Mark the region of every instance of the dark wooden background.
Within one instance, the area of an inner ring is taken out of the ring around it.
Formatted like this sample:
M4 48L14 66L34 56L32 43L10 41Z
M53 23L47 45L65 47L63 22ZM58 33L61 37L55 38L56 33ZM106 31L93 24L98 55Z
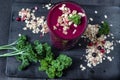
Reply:
M38 2L42 4L52 1L50 2L55 3L60 1L64 1L62 0L0 0L0 45L7 44L8 40L9 33L10 19L11 11L11 7L13 2L31 2L33 1ZM103 5L112 6L116 6L120 7L120 0L74 0L72 1L76 1L83 5ZM0 58L0 80L45 80L43 79L34 79L18 78L12 78L6 77L5 73L6 59L4 58ZM0 51L0 54L4 53L6 51Z

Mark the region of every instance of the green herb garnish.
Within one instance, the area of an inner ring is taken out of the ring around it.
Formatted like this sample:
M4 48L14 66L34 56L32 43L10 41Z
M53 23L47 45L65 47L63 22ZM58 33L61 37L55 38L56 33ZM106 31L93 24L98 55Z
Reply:
M64 70L69 67L72 63L72 59L69 57L63 54L61 54L55 59L53 59L53 56L52 58L50 53L49 55L50 57L46 57L46 58L40 61L40 65L41 65L39 68L40 71L45 71L49 78L61 77L63 73L63 69Z
M74 14L70 17L69 15L68 19L72 21L73 21L74 24L79 25L81 22L81 16L77 14Z
M12 52L6 53L2 55L0 55L0 57L3 57L16 56L16 59L20 61L21 63L20 67L19 65L19 70L23 70L24 69L28 66L29 66L30 62L37 62L37 57L36 59L37 55L38 54L34 53L34 49L32 45L27 41L27 37L23 35L19 37L18 40L17 40L14 42L10 44L2 46L0 46L0 50L12 50Z
M108 35L110 31L110 28L108 23L107 22L103 22L105 23L101 23L103 24L101 25L99 30L98 33L100 35Z
M14 42L8 45L0 46L0 50L11 50L12 52L7 53L0 55L0 57L4 57L15 56L17 60L18 60L22 63L21 64L18 68L19 70L23 70L24 69L28 66L29 66L31 62L35 62L35 63L39 61L40 63L39 70L41 71L45 71L49 78L61 77L63 73L63 70L69 67L72 63L72 59L66 55L62 54L60 54L55 60L54 58L54 54L52 53L51 46L50 46L46 43L43 44L38 41L39 40L34 41L34 44L31 44L28 40L26 36L23 35L19 37L18 40L17 40Z

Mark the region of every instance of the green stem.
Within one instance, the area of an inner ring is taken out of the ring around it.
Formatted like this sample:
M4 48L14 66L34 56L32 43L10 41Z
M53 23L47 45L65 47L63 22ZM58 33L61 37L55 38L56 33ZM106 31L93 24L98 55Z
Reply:
M0 47L0 50L18 50L14 47Z
M0 46L1 47L11 47L11 46L16 44L17 41L16 41L12 43L7 45Z
M6 57L15 56L19 55L23 53L23 50L22 52L16 51L8 53L7 53L0 55L0 57Z

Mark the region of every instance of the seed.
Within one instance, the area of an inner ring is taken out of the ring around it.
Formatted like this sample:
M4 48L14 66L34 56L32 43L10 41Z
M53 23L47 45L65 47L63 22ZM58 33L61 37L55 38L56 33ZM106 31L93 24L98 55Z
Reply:
M67 35L68 34L67 31L63 31L63 34Z
M73 34L75 34L77 30L75 29L73 32Z
M106 53L110 53L110 50L108 48Z
M104 35L104 39L107 39L106 35L105 37Z
M87 65L88 67L92 67L90 63L87 63Z
M91 41L88 45L88 46L92 46L93 44Z
M80 42L78 45L81 46Z
M19 32L18 36L20 37L21 35Z
M79 12L78 15L82 16L82 13ZM70 17L71 17L71 16L70 15Z
M92 56L95 57L97 56L97 53L92 53Z
M33 8L36 10L38 10L38 7L36 6Z
M21 21L21 19L22 18L18 17L17 16L16 21Z
M26 26L25 28L24 26L23 30L27 30Z
M75 25L74 23L74 27L77 27L76 23Z
M107 19L107 15L104 15L105 19Z
M112 32L110 35L113 36Z
M47 7L48 11L51 7Z
M120 40L117 42L120 43Z
M25 21L26 17L25 15L22 19L21 17L21 21Z
M59 23L57 23L56 26L59 26Z
M97 49L100 50L103 48L100 46L98 46Z
M112 61L112 58L108 56L107 59L110 61Z
M51 6L50 2L48 5Z
M114 39L114 37L111 38Z
M45 7L48 7L50 5L46 4Z
M110 37L110 35L107 35L107 37Z
M72 14L76 14L77 12L78 11L74 10L73 9Z
M83 72L86 68L87 67L84 67L81 63L80 67Z
M102 59L105 60L105 58Z
M95 11L95 14L99 13L97 12L99 11Z
M83 12L81 16L84 17L85 15Z
M105 53L105 50L103 49L100 50L101 53Z
M104 21L101 21L101 23L104 23Z
M92 20L93 22L93 18L89 18L91 22Z
M57 29L56 26L53 26L53 30L56 30Z
M102 41L102 44L105 44L106 41Z
M110 24L111 27L114 25Z
M36 10L32 10L33 14L35 11Z

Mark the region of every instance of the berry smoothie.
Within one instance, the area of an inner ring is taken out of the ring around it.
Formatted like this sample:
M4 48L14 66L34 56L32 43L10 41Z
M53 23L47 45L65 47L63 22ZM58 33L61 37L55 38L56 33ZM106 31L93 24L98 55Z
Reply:
M52 7L49 12L47 19L47 23L50 31L51 40L53 44L56 48L64 50L64 49L68 49L74 46L77 42L82 34L85 30L87 25L87 18L84 10L79 5L72 2L63 2L59 3Z

